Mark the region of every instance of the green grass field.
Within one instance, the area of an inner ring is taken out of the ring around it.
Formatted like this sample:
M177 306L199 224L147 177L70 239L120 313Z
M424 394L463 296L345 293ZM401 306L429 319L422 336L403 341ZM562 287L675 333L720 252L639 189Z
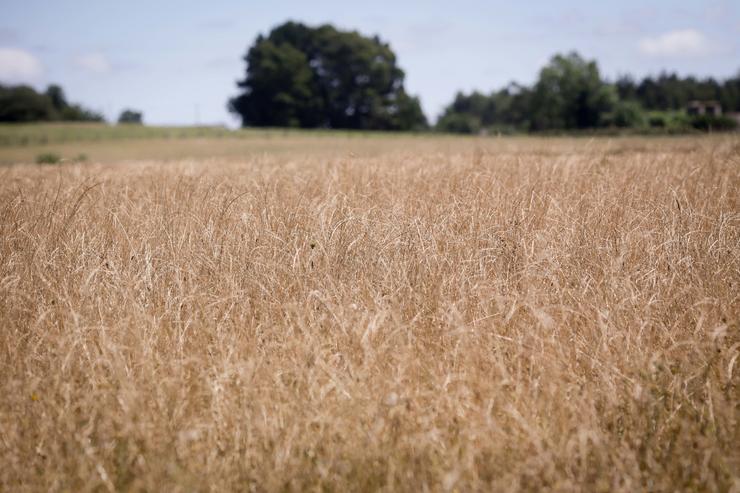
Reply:
M383 143L404 141L414 134L329 130L261 129L233 130L222 127L166 127L131 125L85 124L30 124L16 125L2 124L0 128L0 164L33 163L40 154L54 153L67 160L74 160L82 154L89 160L104 162L147 159L175 159L219 157L240 157L253 154L293 151L300 148L310 153L323 149L332 149L336 144L359 143L358 151L364 147L377 148L379 138ZM441 137L446 141L452 137Z
M601 150L606 153L634 151L641 152L660 150L673 153L678 149L687 152L710 147L722 137L693 136L689 137L663 136L647 138L638 136L595 137L591 136L547 137L525 136L487 137L421 133L370 132L334 130L270 129L230 129L219 127L161 127L130 125L84 124L34 124L14 125L2 124L0 128L0 165L35 163L40 155L55 155L65 162L90 162L105 163L139 161L224 160L233 161L268 155L334 156L338 154L364 156L376 156L392 151L408 151L448 153L469 151L471 147L483 152L519 155L523 152L545 155Z

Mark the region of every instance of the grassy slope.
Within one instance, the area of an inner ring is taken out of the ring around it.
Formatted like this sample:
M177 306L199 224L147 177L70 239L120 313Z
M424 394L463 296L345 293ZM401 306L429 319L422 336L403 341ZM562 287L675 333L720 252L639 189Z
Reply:
M326 130L259 129L236 130L214 127L160 127L129 125L79 124L38 124L18 125L0 124L0 164L33 163L39 154L53 153L71 161L83 153L88 160L103 162L148 159L167 160L192 158L205 159L214 157L241 158L246 155L293 152L316 152L337 144L370 149L379 147L377 142L382 142L385 148L391 143L418 139L422 137L411 134ZM440 139L449 140L449 136Z
M189 159L206 160L216 158L234 161L266 155L307 155L331 157L343 153L365 156L376 155L395 150L417 150L421 152L461 152L473 146L481 150L499 153L515 153L528 152L552 155L581 149L609 152L615 149L622 151L692 151L698 148L710 146L724 137L654 137L650 139L627 136L603 138L584 135L566 138L517 136L505 138L446 135L423 133L419 134L326 130L256 129L237 130L209 127L158 127L127 125L83 124L39 124L17 125L0 124L0 165L20 163L33 163L40 154L53 153L68 161L73 161L82 154L87 161L103 163L148 160L168 161Z
M740 429L739 412L740 167L737 138L642 140L485 139L313 139L299 135L269 143L282 151L160 163L150 160L116 165L11 166L0 171L0 373L0 491L67 489L199 490L368 489L625 491L726 490L738 485ZM206 143L217 150L222 139Z

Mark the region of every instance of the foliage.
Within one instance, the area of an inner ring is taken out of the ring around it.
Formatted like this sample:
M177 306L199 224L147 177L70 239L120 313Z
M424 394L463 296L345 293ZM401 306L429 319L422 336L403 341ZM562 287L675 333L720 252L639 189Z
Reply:
M613 84L601 78L596 62L586 60L576 53L557 55L540 71L538 79L531 88L514 84L487 95L476 91L468 95L459 92L437 121L436 130L457 133L473 133L501 128L522 131L548 131L590 129L606 127L652 132L662 128L669 133L697 130L732 130L735 126L731 118L699 118L694 122L683 112L691 100L718 100L725 111L740 111L740 75L722 82L711 79L681 78L674 74L662 74L656 78L648 77L639 82L628 76L619 77Z
M57 85L50 85L44 93L40 93L29 86L6 86L0 85L0 122L10 122L14 123L44 121L58 121L103 122L102 115L86 109L76 104L68 103L61 87Z
M103 122L104 118L101 114L87 109L77 104L71 104L62 109L62 110L59 114L58 120L72 122Z
M608 125L612 121L636 116L627 114L632 108L618 108L616 91L601 79L596 62L585 60L575 53L565 55L556 55L541 71L535 85L530 88L513 83L499 91L495 91L488 96L478 92L467 95L458 93L452 104L446 108L437 125L438 130L473 134L483 128L505 127L528 131L584 129Z
M472 112L457 112L449 111L440 118L437 124L438 129L445 132L471 134L480 133L482 126L481 117Z
M643 128L646 124L646 116L644 110L637 102L631 101L618 101L614 106L611 112L607 113L602 120L607 126L611 126L619 128Z
M437 123L438 130L456 133L477 133L482 130L503 129L527 130L529 126L531 99L532 93L530 89L513 83L503 89L492 93L488 96L477 91L468 95L458 92L452 104L447 107Z
M427 125L417 98L409 96L403 87L404 73L397 65L395 55L388 44L376 37L370 38L355 32L340 31L329 25L313 28L300 23L288 22L273 29L267 37L259 36L244 58L247 63L246 78L237 84L244 92L230 100L228 109L241 117L243 126L266 126L392 130L420 129Z
M55 153L49 152L43 153L38 155L36 159L36 164L55 164L61 162L61 156Z
M57 120L75 122L103 122L103 117L99 114L88 110L77 104L68 103L62 88L57 85L50 85L44 94L51 100L55 113L53 120Z
M714 100L719 102L725 111L735 112L740 111L740 74L721 82L712 78L700 79L691 76L682 78L676 74L663 73L656 77L647 77L639 82L628 76L620 77L615 84L620 98L624 100L633 100L650 110L683 110L692 100Z
M706 131L722 131L735 130L738 126L738 122L732 118L725 116L703 115L699 115L691 117L691 126L696 129Z
M691 129L691 119L684 111L649 111L647 115L648 126L652 128L664 129L669 133L676 133L685 132Z
M118 119L118 124L143 124L143 113L141 112L130 109L126 109L122 111Z
M616 93L602 81L595 61L587 61L575 53L564 55L556 55L541 71L538 80L533 89L531 108L531 130L585 129L603 126L602 116L614 108L616 101Z
M648 123L649 127L654 128L664 128L668 126L668 119L666 113L662 112L651 112L648 117Z
M19 86L9 87L0 85L0 121L5 122L19 122L46 121L55 119L55 109L52 100L46 95L37 93L31 86Z

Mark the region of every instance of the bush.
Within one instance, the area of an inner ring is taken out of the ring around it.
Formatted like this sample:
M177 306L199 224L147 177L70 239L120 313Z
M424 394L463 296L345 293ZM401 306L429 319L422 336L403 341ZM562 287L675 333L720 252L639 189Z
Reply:
M633 101L620 101L615 106L613 110L606 115L604 123L608 126L622 128L639 128L645 126L645 114L640 104Z
M659 114L651 114L648 119L648 125L652 128L665 128L667 125L667 119L666 115L658 113Z
M143 124L143 113L141 112L129 109L125 109L120 115L118 121L119 124L136 124L140 125Z
M669 130L675 131L679 131L683 132L691 129L692 127L689 116L684 112L675 112L669 114L668 120L668 124Z
M50 153L44 153L37 155L36 160L36 164L56 164L60 162L62 157L57 154L49 152Z
M674 111L656 111L648 113L647 123L650 128L664 131L664 132L672 134L689 132L694 131L690 120L686 112Z
M693 128L704 131L728 131L736 129L738 125L737 121L729 117L725 116L702 115L698 115L691 118L690 123Z
M460 113L450 113L441 118L437 125L437 129L444 132L468 134L476 134L480 132L481 128L481 122L478 117L470 114Z

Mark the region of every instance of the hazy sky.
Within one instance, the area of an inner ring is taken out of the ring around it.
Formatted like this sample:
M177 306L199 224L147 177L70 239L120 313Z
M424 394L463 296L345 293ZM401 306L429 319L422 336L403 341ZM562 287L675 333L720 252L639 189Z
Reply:
M701 76L729 77L740 71L740 1L637 0L600 1L485 1L479 0L433 1L226 1L0 0L0 81L6 83L29 83L40 88L51 82L62 84L70 100L103 112L111 120L125 107L143 110L147 124L238 123L225 109L227 99L236 93L235 81L244 75L245 66L241 58L256 36L289 19L313 24L331 23L342 29L355 29L367 35L377 34L391 44L406 75L407 91L420 96L425 113L433 120L459 89L489 91L513 80L531 84L541 66L555 53L573 50L598 61L603 73L612 78L625 72L640 76L668 70Z

